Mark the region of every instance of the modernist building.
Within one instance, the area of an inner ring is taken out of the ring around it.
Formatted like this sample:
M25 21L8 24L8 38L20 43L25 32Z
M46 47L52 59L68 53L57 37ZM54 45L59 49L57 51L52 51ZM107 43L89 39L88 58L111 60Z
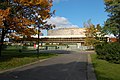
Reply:
M48 32L47 36L40 36L40 42L44 43L59 44L66 44L70 46L68 47L75 48L79 48L84 45L85 41L85 36L86 38L85 33L85 28L59 28L61 29L56 29L48 30L47 34Z
M71 45L69 44L76 45L79 49L79 47L84 45L85 41L85 36L86 38L85 33L85 28L59 28L61 29L56 29L48 30L47 35L48 36L40 36L39 42L42 43L58 44L66 44L69 45L67 44ZM27 40L29 39L26 40L31 41L37 41L38 40L38 36L36 34L36 38L35 36L31 39Z
M75 36L79 36L77 35L85 36L85 28L61 28L59 29L53 29L48 31L48 36L72 36L70 35Z
M59 29L53 29L48 31L48 36L45 37L48 38L49 38L50 42L61 43L77 43L81 44L79 45L84 44L85 34L85 28L61 28Z

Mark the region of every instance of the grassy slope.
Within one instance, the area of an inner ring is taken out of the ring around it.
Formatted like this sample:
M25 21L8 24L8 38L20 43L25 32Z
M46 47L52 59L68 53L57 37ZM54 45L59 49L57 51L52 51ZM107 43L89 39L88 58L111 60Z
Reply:
M32 51L27 52L23 52L21 53L17 51L19 50L16 50L12 49L14 50L10 50L4 51L2 53L2 57L0 57L0 71L12 68L24 65L29 63L34 62L38 60L48 58L54 56L56 56L56 54L51 54L50 52L49 54L45 53L47 54L43 53L44 54L40 53L38 56L37 54L32 52Z
M116 64L110 63L104 60L101 60L96 58L96 54L92 54L91 57L92 55L93 66L94 64L96 74L97 76L97 80L120 80L120 64Z

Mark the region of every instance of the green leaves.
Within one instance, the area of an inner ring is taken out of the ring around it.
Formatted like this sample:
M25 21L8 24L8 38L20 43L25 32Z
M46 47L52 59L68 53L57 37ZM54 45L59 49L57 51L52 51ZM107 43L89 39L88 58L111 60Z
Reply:
M107 31L107 32L112 33L117 37L119 37L120 40L120 0L104 0L105 2L106 7L105 8L107 13L108 11L109 15L108 14L109 17L105 23L105 27Z

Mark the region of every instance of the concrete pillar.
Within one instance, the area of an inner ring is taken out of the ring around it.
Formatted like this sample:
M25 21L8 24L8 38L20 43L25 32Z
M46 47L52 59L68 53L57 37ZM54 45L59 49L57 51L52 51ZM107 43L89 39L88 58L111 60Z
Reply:
M82 43L77 43L77 48L80 48L81 44Z

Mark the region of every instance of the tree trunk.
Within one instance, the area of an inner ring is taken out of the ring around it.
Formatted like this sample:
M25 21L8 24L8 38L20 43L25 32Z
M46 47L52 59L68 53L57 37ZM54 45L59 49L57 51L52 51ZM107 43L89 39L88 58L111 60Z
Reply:
M120 44L120 25L119 27L119 32L118 37L118 41Z
M5 29L3 27L2 31L0 43L0 57L3 55L1 53L4 40L5 34Z

